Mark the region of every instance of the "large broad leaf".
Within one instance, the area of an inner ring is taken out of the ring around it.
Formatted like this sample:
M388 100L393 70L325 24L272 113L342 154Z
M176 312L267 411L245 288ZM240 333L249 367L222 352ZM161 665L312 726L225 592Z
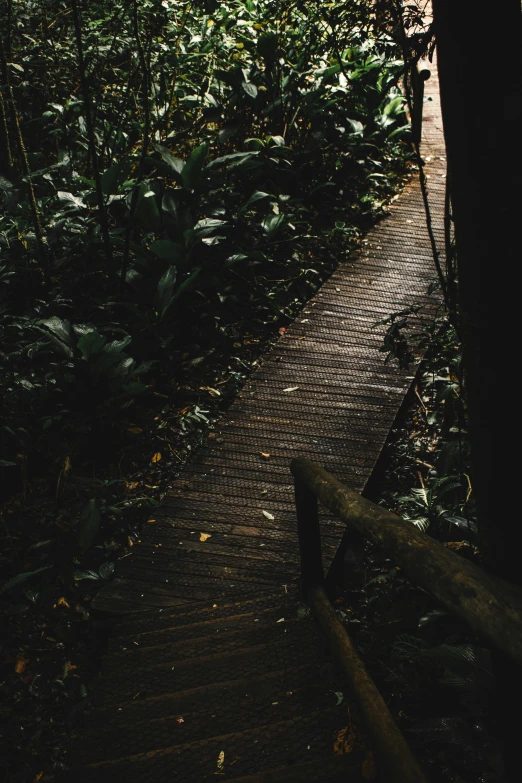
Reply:
M118 194L121 186L128 178L132 166L132 162L128 160L123 160L114 164L103 173L101 177L101 184L103 193L107 195Z
M71 324L68 320L61 319L55 315L49 318L40 320L38 324L47 328L39 329L50 337L55 348L69 358L73 357L75 340Z
M0 594L6 592L19 584L24 582L34 575L46 570L47 570L53 567L49 565L37 569L33 571L26 572L19 574L11 579L5 584L4 584L0 590Z
M122 352L125 347L130 343L132 338L128 335L122 340L118 341L114 341L104 346L102 350L97 355L91 367L93 373L100 373L105 372L121 362L123 358L127 358Z
M142 183L140 186L136 215L145 228L155 232L159 230L161 222L155 194L149 187L147 183Z
M177 277L177 271L175 266L170 266L161 277L158 283L157 294L157 299L158 309L161 314L168 304L172 296Z
M88 358L93 355L99 353L106 343L106 337L94 331L94 330L81 336L78 342L77 346L85 358Z
M154 148L160 155L162 159L167 165L170 171L175 178L181 182L182 182L181 174L185 164L183 160L174 156L167 148L159 144L154 144Z
M97 499L91 499L84 507L81 513L78 525L77 533L78 543L83 552L91 547L100 528L101 520L101 516Z
M199 221L190 232L186 232L185 237L185 241L187 245L191 244L201 239L210 235L219 228L226 226L225 221L211 218L206 218Z
M79 209L86 209L87 206L82 199L76 196L69 192L57 191L57 195L60 201L72 207Z
M234 153L216 158L207 164L206 169L210 169L216 166L219 166L223 164L232 164L227 167L232 168L244 161L259 155L259 151L250 151L244 152Z
M189 208L185 206L180 198L179 193L175 190L170 189L165 192L162 202L163 220L170 234L173 229L173 235L178 241L182 241L184 232L192 229L194 224L192 214Z
M284 214L271 214L265 218L262 224L263 229L267 235L267 239L271 239L279 229L283 223L284 219Z
M208 144L204 143L193 150L183 168L181 172L181 176L184 186L190 189L194 189L197 185L208 153Z
M254 203L258 201L267 198L276 198L265 192L256 190L250 197L247 201L241 208L238 214L240 214L250 206Z
M346 120L352 128L353 135L362 136L364 131L364 125L360 121L346 118Z
M190 287L201 271L201 267L197 267L178 287L170 299L168 303L162 312L161 317L163 318L166 314L174 302L184 294Z
M169 240L158 240L151 245L150 249L154 254L160 258L169 261L171 264L182 263L186 260L186 250L181 244L175 243Z
M404 113L404 105L405 99L401 96L397 96L388 103L383 110L384 115L396 115Z
M242 84L242 88L245 93L250 97L254 99L258 96L258 89L256 85L250 82L243 81Z

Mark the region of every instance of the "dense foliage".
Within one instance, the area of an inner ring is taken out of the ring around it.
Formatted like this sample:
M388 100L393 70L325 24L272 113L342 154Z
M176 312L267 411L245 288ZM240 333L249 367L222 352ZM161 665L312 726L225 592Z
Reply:
M9 432L4 460L44 449L46 461L57 430L63 457L65 427L74 426L67 454L73 452L83 426L93 435L92 422L131 404L167 366L170 380L183 352L200 345L200 354L229 344L248 310L253 327L287 323L364 222L378 211L395 186L394 158L405 130L403 100L396 85L402 67L389 36L375 36L366 6L286 2L206 3L196 5L151 1L127 4L12 3L4 54L3 113L9 147L1 181L4 209L0 225L4 290L2 323L4 420Z
M70 719L81 714L95 657L90 649L89 602L94 588L112 575L114 556L139 536L137 509L154 503L185 460L198 433L235 392L268 340L280 333L368 226L380 216L408 173L407 125L399 83L404 67L392 28L382 27L370 2L329 3L274 0L174 2L170 0L135 0L128 2L6 0L0 7L0 229L1 453L5 556L2 595L10 625L2 687L8 698L6 740L12 751L4 771L7 780L50 780L61 765Z

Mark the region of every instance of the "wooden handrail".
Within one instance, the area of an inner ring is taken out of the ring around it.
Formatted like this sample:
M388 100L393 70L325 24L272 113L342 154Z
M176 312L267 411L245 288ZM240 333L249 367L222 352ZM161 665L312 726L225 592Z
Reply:
M291 467L295 480L295 494L301 564L301 591L324 633L337 660L346 676L363 715L366 727L379 760L383 779L392 783L427 783L402 733L396 724L379 691L366 670L345 628L338 618L324 587L325 583L321 551L321 540L317 498L321 496L307 475L321 469L304 460L293 460Z
M313 495L350 528L382 548L403 568L416 583L428 591L451 611L463 619L475 631L522 665L522 589L488 574L472 563L461 557L395 514L363 498L357 493L348 489L324 469L305 459L293 459L291 469L296 481L296 500ZM318 536L318 518L314 523L310 513L301 510L301 518L306 520L306 527L299 529L301 552L306 557L312 541ZM303 562L303 584L305 595L310 589L309 575L314 572ZM316 524L317 533L311 532Z
M331 648L347 679L360 707L372 744L377 756L381 773L380 779L394 783L427 783L402 733L395 722L383 698L360 658L344 626L338 617L322 586L310 587L308 593L310 606L329 643Z

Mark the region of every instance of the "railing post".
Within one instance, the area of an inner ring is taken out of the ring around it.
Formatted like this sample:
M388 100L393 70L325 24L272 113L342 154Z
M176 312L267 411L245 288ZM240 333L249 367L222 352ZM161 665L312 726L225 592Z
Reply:
M423 69L419 71L416 64L412 67L411 74L411 78L413 90L413 115L411 119L412 133L412 138L415 143L420 144L422 135L423 104L424 102L424 83L431 75L429 69Z
M314 493L298 478L294 479L299 547L301 562L301 575L300 586L302 596L306 601L309 589L313 586L322 586L324 582L324 573L322 561L321 544L318 511L318 502Z

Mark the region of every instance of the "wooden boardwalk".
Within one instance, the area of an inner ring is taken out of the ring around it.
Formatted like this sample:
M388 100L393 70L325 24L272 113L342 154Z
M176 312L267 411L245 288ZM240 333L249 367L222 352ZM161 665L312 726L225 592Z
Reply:
M95 700L71 780L109 781L121 775L126 780L210 781L217 770L222 778L248 781L305 780L359 780L357 767L339 770L340 759L332 752L332 739L346 724L346 707L331 706L332 687L317 676L323 651L310 619L297 613L298 546L289 461L299 455L319 463L354 490L362 491L373 469L411 381L410 373L385 362L379 350L384 329L371 326L406 303L424 303L432 314L434 303L426 294L434 270L419 183L415 177L393 205L389 216L368 233L362 250L342 263L271 351L180 478L176 480L130 556L118 563L114 580L96 597L96 609L125 617L117 627L111 650L95 689ZM427 83L422 145L436 239L443 248L443 214L446 168L436 73ZM323 519L324 562L328 566L340 543L345 526L325 512ZM289 705L288 694L301 694L298 700ZM261 771L284 769L265 778ZM225 752L225 767L219 767L220 752ZM294 778L286 767L302 769Z

